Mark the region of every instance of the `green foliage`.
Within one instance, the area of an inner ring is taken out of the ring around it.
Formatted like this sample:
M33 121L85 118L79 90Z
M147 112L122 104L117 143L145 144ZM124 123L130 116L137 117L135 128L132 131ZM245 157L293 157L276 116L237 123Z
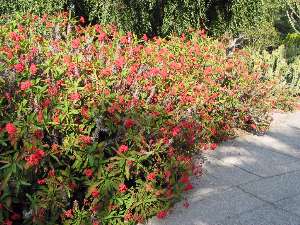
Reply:
M288 60L288 62L292 62L296 59L299 58L300 54L300 33L289 33L285 39L285 43L284 41L285 47L285 53L286 57Z
M267 67L259 71L264 74L267 79L275 79L279 81L283 85L288 85L290 88L286 94L281 94L281 96L290 96L289 91L294 95L300 95L300 64L299 47L297 52L290 49L295 49L295 45L291 45L294 47L287 47L290 45L282 45L277 49L270 53L266 51L259 53L254 50L252 55L257 58L264 63Z
M180 34L187 31L189 27L190 28L194 28L198 29L203 27L206 18L207 10L207 4L205 0L185 0L183 1L178 0L174 1L167 1L163 7L163 23L161 31L161 35L166 35L171 33L176 32Z
M200 28L204 21L206 14L206 5L205 0L185 0L167 1L147 0L143 1L121 0L114 1L110 0L103 1L93 0L84 0L83 2L85 14L87 14L90 20L93 20L103 24L116 23L122 30L129 31L133 31L138 34L143 34L145 33L153 35L168 35L174 32L181 33L187 30L189 27Z
M93 0L83 0L82 2L84 14L88 15L88 19L103 24L115 24L122 30L127 31L131 31L135 32L139 34L143 34L149 32L153 29L152 24L152 12L156 6L155 5L156 0L138 1L111 0L102 1Z
M140 35L147 34L151 36L157 35L166 36L175 33L181 34L190 28L199 29L206 27L210 34L219 36L226 32L232 35L243 34L248 37L251 44L260 47L272 46L279 44L279 35L274 26L274 19L280 16L279 12L285 12L283 0L255 0L251 1L245 0L224 1L212 0L177 0L173 1L161 0L107 0L103 1L95 0L52 0L48 1L32 0L5 0L0 3L0 14L9 14L13 12L24 12L28 11L40 15L46 13L51 13L65 9L72 10L75 16L84 16L91 22L105 24L114 24L124 31L130 31Z
M275 28L274 23L275 18L279 17L280 10L282 6L282 0L277 0L273 1L255 0L251 1L245 0L235 0L232 5L230 9L231 17L228 23L228 29L233 35L242 34L247 38L249 43L257 48L264 48L270 46L275 46L279 44L280 40L280 36Z
M289 0L286 2L287 6L286 13L290 24L294 31L295 32L300 33L300 5L299 1L295 0Z
M45 1L41 0L1 0L0 5L0 15L5 14L10 14L16 12L30 12L39 15L41 15L45 13L53 13L64 9L68 0L49 0Z

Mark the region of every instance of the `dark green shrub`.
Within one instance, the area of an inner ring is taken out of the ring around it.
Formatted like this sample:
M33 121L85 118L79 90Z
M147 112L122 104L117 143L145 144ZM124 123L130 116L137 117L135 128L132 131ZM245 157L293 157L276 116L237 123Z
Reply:
M231 33L235 35L240 34L244 34L248 39L250 44L255 46L264 48L268 46L273 46L279 44L280 38L279 34L274 26L274 19L279 15L282 4L282 0L276 0L271 2L270 0L265 1L261 0L234 0L230 9L231 18L228 22L228 26L227 30Z
M247 0L175 0L171 1L163 0L66 0L52 0L48 1L32 0L4 0L0 5L0 14L10 14L14 12L23 12L28 11L40 15L46 13L52 13L61 10L72 10L77 17L84 16L92 23L110 24L114 24L118 26L120 30L127 31L131 31L139 35L147 34L151 36L157 35L166 36L172 33L181 33L187 31L190 27L198 29L205 27L208 29L210 34L219 36L226 32L235 35L243 33L250 41L250 43L260 47L264 47L278 44L280 39L279 35L274 26L274 18L278 16L280 11L284 13L282 0L271 1L255 0L251 1Z
M181 33L187 30L189 27L200 28L203 23L206 16L206 0L189 0L181 1L183 0L169 1L145 0L141 1L129 0L108 0L104 1L92 0L82 0L83 10L90 20L93 20L103 24L114 23L123 30L129 31L133 31L138 34L142 34L147 33L153 35L167 35L173 32Z
M41 0L1 0L0 5L0 15L3 14L10 14L14 12L32 12L32 13L40 15L44 13L53 13L59 10L63 10L66 5L68 0L45 0L47 1Z

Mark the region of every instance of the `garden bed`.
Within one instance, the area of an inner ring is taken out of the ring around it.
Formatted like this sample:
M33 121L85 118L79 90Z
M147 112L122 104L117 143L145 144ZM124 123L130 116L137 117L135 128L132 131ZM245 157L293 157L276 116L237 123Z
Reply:
M231 58L227 58L224 44L207 37L204 31L193 31L179 37L173 36L167 39L155 38L149 40L146 35L140 40L133 34L119 32L115 26L82 26L69 18L66 13L53 17L28 15L16 16L0 27L0 178L0 220L7 224L11 221L18 223L81 224L135 224L155 215L160 218L165 217L169 208L180 198L182 193L193 188L189 179L193 172L201 170L201 164L193 165L192 156L204 150L214 150L220 142L232 136L234 128L262 131L268 127L267 113L280 103L293 104L280 96L288 89L277 80L264 77L265 65L253 60L248 51L237 50Z

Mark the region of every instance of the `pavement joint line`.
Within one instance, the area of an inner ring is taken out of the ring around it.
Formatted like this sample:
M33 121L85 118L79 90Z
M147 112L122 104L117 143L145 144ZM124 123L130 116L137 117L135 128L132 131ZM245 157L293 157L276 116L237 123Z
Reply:
M254 175L260 178L264 178L264 177L260 175L250 171L237 165L230 163L231 165L244 171L245 172L250 173L248 174ZM221 162L226 163L221 159L218 160L223 161Z
M241 190L243 192L259 200L264 202L269 205L270 205L275 208L282 211L287 212L294 215L294 216L299 217L300 220L300 215L297 214L293 212L283 208L275 204L275 203L283 200L286 199L293 197L293 195L292 195L288 197L283 198L274 202L268 201L252 193L245 190L241 187L238 184L237 188ZM263 207L258 207L258 209L261 208ZM297 195L299 194L295 195L295 196L299 196Z
M300 196L300 192L299 194L297 194L293 196L291 196L285 197L279 200L274 201L274 203L277 203L281 201L286 200L292 197L296 197Z
M274 207L278 208L278 206L274 203L276 203L283 200L293 197L300 196L300 194L293 195L274 201L275 202L268 201L252 193L245 190L240 186L242 185L246 185L255 182L261 181L267 178L261 178L261 179L250 181L248 181L244 183L236 185L228 185L227 187L220 189L216 190L215 193L216 195L221 194L221 193L233 188L237 188L243 192L259 200L264 202L265 203L273 206ZM211 198L213 196L202 196L204 197L198 200L200 201ZM218 177L214 177L214 176L212 177L216 178ZM211 176L213 175L209 175ZM195 196L197 196L196 194Z
M295 169L297 170L288 171L283 173L272 175L271 176L263 177L263 179L268 179L281 176L290 174L300 171L300 169Z

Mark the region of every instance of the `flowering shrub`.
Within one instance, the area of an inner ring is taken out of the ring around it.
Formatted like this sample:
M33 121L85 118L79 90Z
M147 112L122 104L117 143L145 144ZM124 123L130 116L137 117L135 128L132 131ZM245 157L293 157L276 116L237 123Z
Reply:
M26 15L15 18L0 27L0 207L0 220L4 224L21 223L48 224L134 224L154 215L163 219L182 192L192 189L189 177L195 171L201 172L201 165L194 165L191 157L193 153L208 149L214 150L219 142L230 136L235 127L259 129L262 124L253 121L253 114L264 116L276 102L276 97L269 92L277 83L271 80L262 80L255 66L249 63L249 54L244 51L236 52L233 58L227 60L223 44L207 37L203 31L192 32L186 36L172 37L168 40L159 38L139 40L132 33L122 34L113 26L89 26L84 28L68 19L67 14L49 18Z

